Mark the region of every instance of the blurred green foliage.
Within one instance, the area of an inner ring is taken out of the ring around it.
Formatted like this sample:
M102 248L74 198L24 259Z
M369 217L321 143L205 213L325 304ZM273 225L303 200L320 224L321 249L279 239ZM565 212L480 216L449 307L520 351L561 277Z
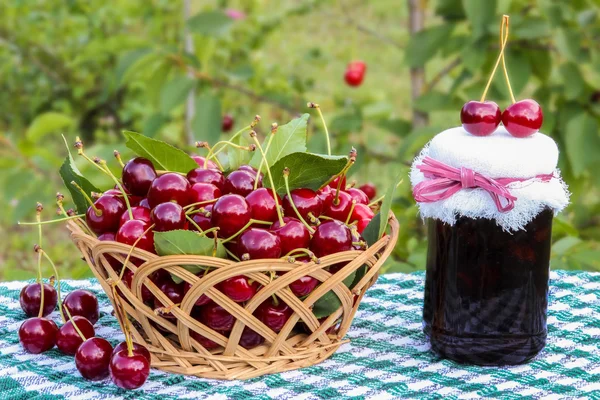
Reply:
M517 98L533 97L543 106L545 119L542 131L554 137L562 150L560 167L572 193L572 206L555 220L552 268L600 270L600 32L600 12L596 0L555 1L551 0L424 0L425 30L410 36L407 4L393 0L274 2L268 0L192 2L191 18L186 22L181 3L167 0L117 0L106 2L16 0L0 3L0 209L0 279L24 279L34 276L32 246L37 240L35 230L14 225L19 220L33 220L36 200L46 204L45 219L52 218L55 191L63 190L57 171L66 154L60 132L72 143L77 134L85 141L88 153L112 161L113 148L128 156L120 131L127 129L165 140L191 151L185 131L185 103L190 92L195 94L195 113L190 122L195 140L217 141L222 113L234 115L236 129L248 124L256 113L264 117L258 132L264 136L273 120L282 123L307 110L306 101L319 102L332 133L335 153L346 154L353 145L360 155L352 177L359 182L374 181L382 192L398 174L406 177L412 158L435 133L459 123L459 109L465 101L479 98L498 52L500 16L509 13L512 22L506 61ZM418 216L407 179L399 188L393 208L401 224L401 237L387 271L410 271L423 268L426 254L424 227ZM45 226L45 245L69 277L89 276L62 226ZM345 65L356 58L368 62L367 77L359 89L350 88L342 82ZM421 97L411 100L410 68L424 67L426 82ZM504 108L510 103L503 77L498 74L488 96ZM309 150L325 150L320 120L311 118ZM99 187L109 188L110 182L81 162L80 169ZM428 126L416 126L412 121L413 110L427 114ZM227 8L242 10L247 17L236 21L222 13ZM195 50L184 52L185 29L190 30Z

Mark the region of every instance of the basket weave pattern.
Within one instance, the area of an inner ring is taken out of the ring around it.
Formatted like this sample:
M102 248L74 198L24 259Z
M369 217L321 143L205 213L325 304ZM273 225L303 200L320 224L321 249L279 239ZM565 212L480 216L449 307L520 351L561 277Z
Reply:
M116 242L103 242L88 234L74 221L67 222L72 238L114 306L115 302L111 282L117 282L117 295L125 315L129 318L133 340L146 346L152 354L152 367L167 371L213 379L247 379L265 374L281 372L317 364L332 355L342 343L366 290L376 281L379 269L392 251L397 239L399 226L394 216L390 213L391 232L364 251L349 251L322 257L320 264L298 262L292 263L284 259L266 259L237 262L221 258L191 255L158 256L140 249L134 249L126 266L134 272L131 290L106 259L111 256L123 263L132 247ZM228 338L190 316L195 303L203 293L234 316L236 320ZM273 331L252 315L255 309L274 294L295 311L278 334ZM246 276L262 285L255 296L244 304L235 303L216 288L219 283L238 275ZM158 269L163 269L192 285L181 303L175 306L148 277ZM342 304L334 313L320 322L312 311L312 305L329 291L333 291ZM322 282L306 298L300 299L291 292L287 285L304 276L311 276ZM170 310L175 319L165 318L143 302L141 293L143 285ZM237 343L246 325L265 338L265 343L249 351ZM364 265L368 266L366 273L351 290L342 281ZM218 349L208 350L190 336L190 329L220 345ZM180 265L197 265L211 268L210 272L198 277ZM336 264L343 264L343 268L332 274L325 269ZM311 333L298 329L298 322L303 322ZM125 321L119 321L122 329Z

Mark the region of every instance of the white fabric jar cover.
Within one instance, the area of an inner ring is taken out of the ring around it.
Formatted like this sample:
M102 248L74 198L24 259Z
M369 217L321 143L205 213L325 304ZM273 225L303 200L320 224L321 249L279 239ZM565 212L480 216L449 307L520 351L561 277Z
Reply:
M447 198L432 202L417 202L422 218L434 218L453 225L459 217L494 219L500 227L507 231L520 230L544 209L549 207L556 214L563 210L569 203L570 193L557 168L559 150L553 139L539 132L527 138L516 138L510 135L502 125L490 136L480 137L469 134L461 127L449 129L438 134L427 144L412 164L410 178L413 190L419 183L433 179L427 176L418 168L426 158L431 158L450 167L468 169L484 177L493 179L514 178L523 180L504 185L510 194L516 198L512 209L504 212L499 209L489 192L480 187L462 188ZM542 180L535 177L552 174L550 180Z

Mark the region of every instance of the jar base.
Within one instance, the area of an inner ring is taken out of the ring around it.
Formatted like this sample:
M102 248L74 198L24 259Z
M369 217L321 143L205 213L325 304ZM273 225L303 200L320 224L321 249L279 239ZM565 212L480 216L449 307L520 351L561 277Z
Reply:
M429 330L425 327L424 331L430 343L432 351L441 357L455 361L459 363L486 366L494 366L517 365L528 362L538 354L545 346L547 336L546 332L535 335L486 335L467 337L455 336Z

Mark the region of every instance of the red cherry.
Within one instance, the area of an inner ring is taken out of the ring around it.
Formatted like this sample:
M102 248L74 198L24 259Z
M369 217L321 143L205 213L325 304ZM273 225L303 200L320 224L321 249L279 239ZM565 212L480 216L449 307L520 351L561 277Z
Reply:
M151 185L151 184L157 176L154 166L150 160L140 157L138 157L131 160L123 167L122 180L124 186L128 192L136 196L146 196Z
M234 301L239 303L247 301L251 299L256 293L259 287L259 283L255 282L251 284L245 276L235 276L224 281L219 284L219 289L227 296Z
M320 216L323 210L323 204L317 193L310 189L304 188L295 189L290 192L293 201L300 215L307 220L309 212L315 217ZM283 198L283 207L286 216L296 217L296 214L290 202L288 195Z
M334 220L329 220L318 225L312 239L310 248L317 257L321 257L332 254L345 251L352 249L352 237L350 229L342 222Z
M164 282L172 281L170 274L165 271L161 269L153 273L148 277L150 281L154 283L159 289ZM155 297L145 284L144 284L141 291L142 299L145 304L154 304ZM135 293L134 287L132 290Z
M23 287L20 293L19 300L22 309L28 317L38 316L41 302L41 287L43 286L38 283L32 283ZM44 291L44 304L42 314L43 318L50 314L56 307L58 300L57 291L52 285L44 283L43 285Z
M126 209L126 207L122 200L114 196L110 195L104 196L104 195L94 202L94 206L99 210L100 215L97 215L93 207L89 207L86 213L86 223L94 233L99 234L107 232L113 232L118 229L121 215Z
M245 197L250 207L252 219L275 222L278 218L275 200L272 190L265 188L260 188L253 191ZM282 204L281 198L277 195L277 204Z
M106 259L111 266L115 271L119 271L122 266L122 264L118 261L113 256L105 254ZM106 232L96 237L100 241L116 241L116 234L112 232Z
M202 168L204 168L206 158L202 156L196 155L192 155L191 158ZM219 169L217 164L211 160L208 160L206 169L207 168L212 169Z
M184 295L184 286L183 282L177 284L172 279L164 282L158 287L174 304L178 304L182 302ZM168 307L168 305L161 302L158 298L154 298L154 309ZM175 317L173 314L169 313L160 314L165 318L170 319L174 319Z
M134 353L130 356L127 350L121 350L112 354L109 365L109 372L112 382L117 386L124 389L136 389L142 386L146 381L150 373L150 361L143 355Z
M192 215L192 220L204 231L212 228L210 213L212 212L213 205L203 206L204 210L210 214L206 215L202 213L197 213ZM197 231L197 228L191 223L188 229Z
M43 318L34 317L26 320L20 326L18 333L19 340L24 349L29 353L38 354L44 352L53 348L56 342L56 336L58 332L58 327L53 321Z
M360 219L362 220L358 220L357 227L358 232L361 233L364 231L371 221L371 219Z
M183 229L186 221L185 213L183 209L179 204L171 202L168 202L157 205L151 212L151 219L155 226L154 230L158 232L162 232L180 229Z
M374 213L367 205L363 204L356 204L353 211L352 216L349 222L358 221L365 219L371 220L374 216Z
M144 356L150 363L151 361L151 355L147 348L144 346L140 344L134 342L132 343L133 347L133 352L134 354L138 354ZM128 349L127 344L125 341L120 343L113 349L113 353L111 357L113 356L120 351Z
M196 300L195 304L196 306L200 306L205 305L211 302L210 298L204 294L203 294ZM190 283L186 282L184 284L184 296L190 290L192 285ZM202 277L203 277L204 272L200 272L200 273L196 275L201 278Z
M477 136L487 136L493 133L497 128L501 120L501 112L499 107L495 102L489 101L482 102L474 101L468 101L463 107L461 111L461 122L465 130L471 134Z
M143 198L139 203L138 206L146 208L150 210L151 208L150 206L147 198Z
M506 129L512 136L520 138L527 137L539 131L543 122L543 114L540 105L535 101L531 99L526 99L515 103L506 108L502 114L502 122Z
M309 276L304 276L291 283L289 287L293 294L298 297L302 297L310 294L319 282L317 279Z
M153 253L155 253L154 242L154 234L152 230L146 231L150 227L150 223L139 220L130 220L123 224L119 229L116 236L116 241L125 244L132 246L141 236L141 238L137 243L135 247Z
M214 203L211 215L211 220L212 226L219 227L219 237L226 238L236 233L250 221L251 217L250 208L244 197L234 194L226 194L219 198L216 203Z
M201 335L194 331L190 330L190 336L200 343L205 349L210 350L220 347L221 346L217 343Z
M350 188L346 190L346 191L357 204L362 204L367 205L369 202L369 197L360 189L354 188Z
M243 170L237 170L232 172L226 177L224 187L224 193L228 193L237 194L245 197L249 194L254 190L255 179L255 175ZM262 187L262 184L259 183L258 187Z
M85 318L94 325L99 320L99 312L98 301L95 295L87 290L78 289L69 293L64 299L62 306L67 309L72 317L77 316L81 316Z
M136 206L131 208L133 215L133 219L142 221L147 222L151 222L150 209L140 206ZM120 222L120 227L126 222L130 220L129 212L127 210L121 215Z
M188 180L184 177L175 173L166 173L153 181L148 192L148 201L152 208L153 208L162 203L174 201L183 207L191 203L190 190L191 186Z
M95 336L95 331L91 322L85 318L80 316L74 316L71 320L67 321L59 330L56 336L56 344L59 350L68 355L75 355L79 347L84 341L74 327L73 324L76 324L77 328L81 331L86 340Z
M348 193L340 191L338 198L338 202L336 205L334 199L328 209L325 210L324 214L330 217L341 221L345 221L349 215L352 204L352 197Z
M293 313L293 311L287 304L280 300L275 304L272 298L262 303L255 311L255 315L258 319L275 332L279 332Z
M222 131L225 132L229 132L232 128L234 124L234 120L232 116L228 114L225 114L222 119Z
M219 190L223 191L224 188L225 178L223 174L220 170L216 169L211 169L197 168L187 173L187 178L192 185L198 183L207 183L215 185Z
M200 312L200 321L207 326L212 329L218 331L227 332L231 330L235 321L235 319L231 314L218 304L214 303L209 304L201 307Z
M277 235L265 229L257 228L249 228L239 237L238 244L238 249L239 254L249 256L249 259L260 259L279 258L281 254L281 241Z
M296 218L288 217L284 217L285 226L281 226L278 221L272 224L270 229L279 237L281 245L281 254L286 255L293 250L300 248L308 248L310 243L310 233L305 225Z
M330 207L333 200L335 196L335 189L328 185L317 191L317 196L321 199L323 206L323 210L327 210Z
M338 176L329 183L328 186L335 190L337 189L340 178L339 176ZM345 175L342 179L342 182L340 186L340 190L345 190L347 184L347 180Z
M348 64L344 77L346 83L350 86L356 87L361 85L366 71L366 64L362 61L353 61Z
M370 183L366 183L366 184L360 186L359 189L360 189L368 196L369 200L373 200L376 196L377 192L377 190L374 184Z
M94 381L101 380L109 376L109 365L113 350L112 345L104 339L97 337L92 337L94 338L87 339L78 349L75 355L75 364L81 375L86 379Z
M216 186L212 184L208 183L195 183L191 188L192 203L204 202L215 199L221 197L221 190Z
M253 330L246 326L243 331L239 341L239 344L246 349L251 349L256 347L263 343L265 339L260 335Z

